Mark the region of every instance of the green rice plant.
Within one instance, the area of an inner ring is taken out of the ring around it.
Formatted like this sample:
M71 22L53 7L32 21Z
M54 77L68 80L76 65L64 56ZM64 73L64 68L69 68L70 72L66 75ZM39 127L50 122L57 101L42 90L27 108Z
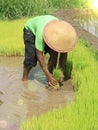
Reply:
M75 86L74 88L78 90L78 89L80 85L82 81L83 83L83 79L85 80L84 82L86 82L88 78L89 77L86 77L87 76L88 76L90 72L91 74L91 70L94 72L94 70L92 70L93 69L95 68L95 64L94 66L95 60L95 55L90 47L89 48L90 51L88 51L88 47L85 46L85 42L84 41L80 39L80 41L78 42L83 43L78 45L78 49L76 48L73 53L72 51L70 55L72 55L73 68L72 72L73 84ZM87 74L86 72L85 74L85 69L86 71L89 67L90 68ZM81 53L79 53L79 50L81 50ZM85 78L82 76L85 75L85 76Z
M53 77L58 81L60 81L62 73L61 69L54 69L53 72Z
M4 0L0 0L0 18L3 19L14 19L23 17L27 16L31 16L35 14L43 14L44 12L44 8L45 9L47 8L46 3L46 1L44 0L43 1L39 0L13 0L15 1L11 0L7 0L6 3ZM47 10L45 11L46 13L47 11Z
M75 89L79 91L77 91L77 96L75 101L70 103L70 104L62 108L61 107L58 109L54 109L45 114L38 116L40 117L35 116L34 118L26 120L27 121L22 121L20 128L20 130L32 130L30 129L37 130L61 130L98 130L98 87L98 61L96 60L94 51L92 51L92 49L85 46L85 41L84 41L81 39L79 39L79 42L77 46L73 51L69 53L69 58L72 62L73 65L72 70L72 75L71 75Z
M24 25L28 18L26 19L27 18L19 20L7 21L0 21L0 27L2 31L0 33L0 55L13 56L11 55L16 56L20 56L24 55L24 50L23 35L23 31Z
M69 56L68 59L65 65L64 71L64 75L66 80L70 78L71 78L72 73L71 75L72 72L73 66L72 60L69 59Z
M97 61L98 59L98 50L93 51L95 52L95 57Z
M37 15L44 14L50 12L47 10L49 10L47 6L47 0L42 0L44 1L40 0L13 0L15 1L11 0L7 0L5 3L3 0L0 0L0 18L3 19L14 19L23 17Z
M57 80L57 84L54 86L50 83L46 86L48 89L52 89L53 88L57 90L63 85L62 82L62 81L64 77L63 78L63 74L60 68L57 68L53 70L53 77Z
M64 1L66 0L6 0L6 3L4 0L0 0L0 19L14 19L24 17L32 16L36 15L47 14L51 13L51 10L62 8L69 8L76 7L80 8L87 7L88 3L87 1L89 0L70 0L72 1L68 0Z
M71 0L73 1L67 0L67 7L71 8L69 7L74 8L76 7L81 8L88 7L88 0L77 0L79 1L75 0Z

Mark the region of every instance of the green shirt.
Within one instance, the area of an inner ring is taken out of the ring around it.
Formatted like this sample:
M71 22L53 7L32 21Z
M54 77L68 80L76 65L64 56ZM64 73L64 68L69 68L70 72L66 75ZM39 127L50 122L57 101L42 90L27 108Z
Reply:
M43 34L43 30L46 24L51 21L54 20L59 20L57 18L51 15L41 15L43 16L38 16L27 21L26 25L25 23L25 28L31 31L31 33L32 31L36 38L35 43L36 50L37 49L40 51L44 51L45 44L44 41L42 34Z

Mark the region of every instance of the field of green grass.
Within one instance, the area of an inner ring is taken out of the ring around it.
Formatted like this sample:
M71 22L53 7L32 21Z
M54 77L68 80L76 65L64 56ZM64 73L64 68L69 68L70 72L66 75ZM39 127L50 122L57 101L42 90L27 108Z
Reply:
M55 109L45 114L38 117L34 116L31 120L22 121L21 123L20 130L98 130L98 53L95 53L92 49L92 48L87 46L87 43L83 40L81 39L80 38L76 47L73 51L69 53L68 58L66 72L71 73L71 77L73 81L73 86L75 91L77 91L76 101L73 102L66 107L64 108ZM13 56L17 56L15 55L22 56L24 53L24 46L22 32L24 25L28 18L24 19L23 19L11 21L0 21L0 27L2 31L0 33L0 55ZM70 69L72 69L72 72L70 72Z
M32 16L37 15L46 14L50 12L51 12L51 10L63 8L78 8L76 7L80 8L87 7L88 3L89 0L70 0L72 1L68 0L13 0L15 1L11 0L7 0L6 3L4 0L0 0L0 19L16 19L18 18Z
M0 21L0 27L2 31L0 31L0 55L12 56L12 55L14 56L19 55L17 56L23 55L24 51L23 35L23 29L24 25L28 18L23 19L10 21Z

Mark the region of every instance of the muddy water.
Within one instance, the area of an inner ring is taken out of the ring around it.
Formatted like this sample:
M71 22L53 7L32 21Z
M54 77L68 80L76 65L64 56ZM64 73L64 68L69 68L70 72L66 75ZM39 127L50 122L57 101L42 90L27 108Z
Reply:
M35 67L37 68L32 68L32 69L29 75L29 81L27 82L22 82L21 80L23 69L22 65L23 59L22 57L0 57L0 130L18 130L19 128L19 124L22 119L30 118L35 114L40 115L38 114L44 113L52 109L53 108L61 106L64 106L71 101L75 99L75 94L74 94L71 82L71 80L66 81L63 86L60 90L56 90L52 89L50 90L46 89L45 84L46 86L46 78L43 72L39 66Z
M83 16L79 17L78 22L79 20L80 25L87 31L94 35L94 36L98 37L98 17L96 17L89 15L91 16L87 15L85 16Z

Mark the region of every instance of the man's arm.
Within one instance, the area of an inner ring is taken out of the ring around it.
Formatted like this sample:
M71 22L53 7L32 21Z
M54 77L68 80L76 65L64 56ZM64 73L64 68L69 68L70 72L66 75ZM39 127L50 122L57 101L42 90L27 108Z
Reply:
M42 52L38 50L36 50L37 57L39 61L40 65L46 76L48 80L48 83L49 81L52 85L56 85L57 81L54 79L52 75L49 71L45 62L44 55L43 57L43 52Z

